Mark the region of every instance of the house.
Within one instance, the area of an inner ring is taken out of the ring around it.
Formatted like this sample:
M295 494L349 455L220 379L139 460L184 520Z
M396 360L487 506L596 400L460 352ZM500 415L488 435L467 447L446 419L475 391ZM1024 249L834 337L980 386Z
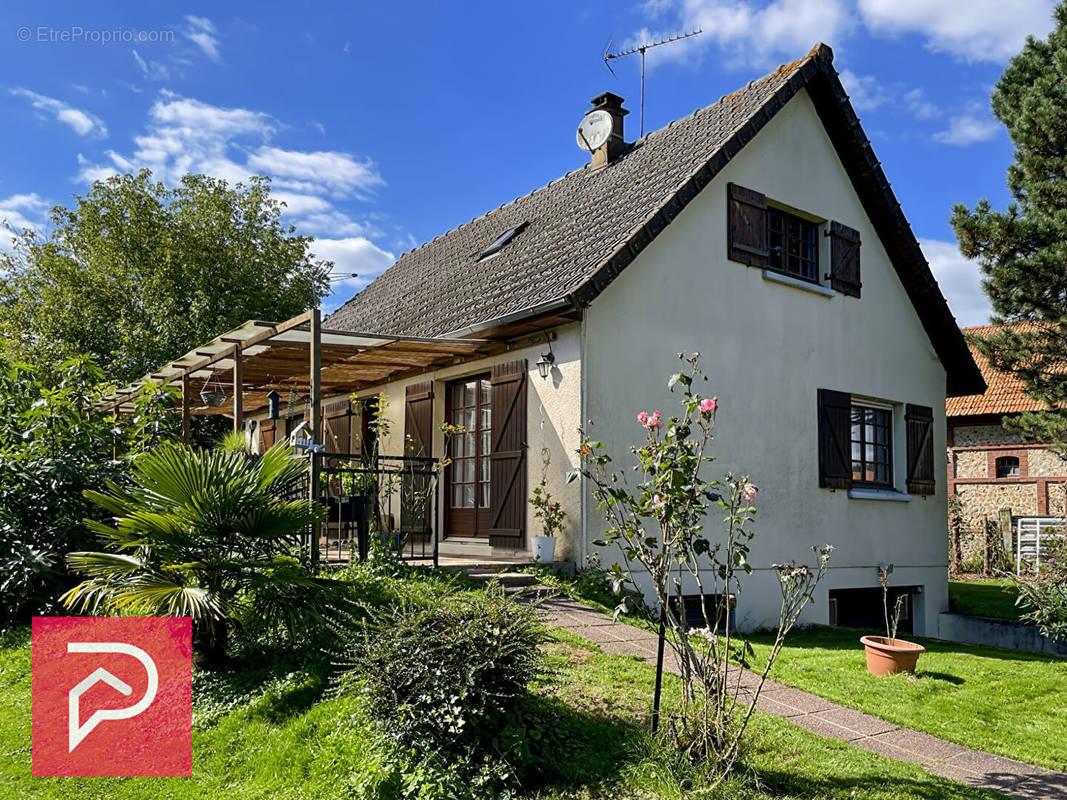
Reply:
M1021 382L1012 375L994 369L973 347L971 352L982 371L987 387L986 392L950 398L946 401L949 493L960 497L962 521L968 527L979 525L985 520L1000 520L1002 512L1011 517L1063 517L1067 508L1067 461L1044 445L1024 441L1021 435L1003 427L1004 421L1023 412L1047 410L1045 404L1028 396ZM965 328L964 333L981 337L996 331L994 325Z
M738 627L771 626L778 618L779 586L772 562L811 560L810 545L834 543L832 569L802 621L874 626L882 618L877 565L895 563L895 590L910 598L901 630L935 634L937 614L947 608L944 397L980 393L986 386L840 84L829 47L819 44L809 54L636 141L626 142L623 99L608 92L594 98L592 110L603 135L582 167L412 250L321 323L298 320L268 329L280 348L295 348L298 336L322 337L321 393L326 447L364 448L372 413L389 423L376 444L380 453L443 457L445 421L466 429L453 439L435 513L440 552L453 557L526 558L538 523L526 499L541 479L569 515L556 557L581 564L596 551L605 563L619 556L593 544L605 527L585 484L564 477L576 464L580 427L605 444L622 465L642 433L634 418L641 409L673 408L666 384L679 352L698 352L719 404L714 470L745 472L760 486L758 530L749 577L735 607ZM308 368L262 352L270 338L252 322L159 372L165 381L201 376L233 382L235 425L261 422L255 434L265 446L283 432L264 412L267 391L306 378ZM682 584L688 602L696 587Z

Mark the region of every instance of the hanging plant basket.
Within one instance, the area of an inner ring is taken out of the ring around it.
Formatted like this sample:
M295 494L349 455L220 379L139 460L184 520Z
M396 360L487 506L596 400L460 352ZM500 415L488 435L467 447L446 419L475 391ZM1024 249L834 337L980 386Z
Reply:
M226 402L227 398L225 393L215 389L205 388L200 392L200 396L203 402L206 407L213 407L220 406Z

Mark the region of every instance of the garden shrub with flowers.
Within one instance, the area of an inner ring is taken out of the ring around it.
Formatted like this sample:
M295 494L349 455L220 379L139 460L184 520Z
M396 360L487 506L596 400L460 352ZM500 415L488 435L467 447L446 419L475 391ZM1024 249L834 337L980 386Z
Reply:
M681 390L680 414L665 419L660 410L638 413L637 422L645 432L644 442L631 448L640 480L632 487L612 469L604 444L583 438L579 472L589 480L597 507L605 516L608 528L598 546L618 545L624 558L611 566L617 592L628 585L640 589L634 572L647 573L656 601L656 614L668 632L667 640L677 659L683 684L682 705L661 730L689 761L709 768L719 782L728 776L734 765L763 685L790 631L828 567L831 546L814 547L815 567L793 563L771 565L778 573L782 599L774 643L754 686L741 678L753 648L729 626L730 611L742 589L742 577L752 572L749 562L757 487L747 476L730 475L711 481L702 472L713 459L710 450L718 409L717 399L696 394L694 384L708 380L698 367L699 354L679 354L681 370L669 378L669 391ZM689 627L681 600L683 580L708 600L701 605L705 624L697 630ZM705 528L705 518L713 509L722 514L723 529L715 533ZM618 611L636 613L623 599Z
M1067 642L1067 543L1061 540L1049 547L1038 570L1035 574L1018 578L1018 594L1016 605L1024 611L1019 618L1024 622L1036 625L1044 636Z

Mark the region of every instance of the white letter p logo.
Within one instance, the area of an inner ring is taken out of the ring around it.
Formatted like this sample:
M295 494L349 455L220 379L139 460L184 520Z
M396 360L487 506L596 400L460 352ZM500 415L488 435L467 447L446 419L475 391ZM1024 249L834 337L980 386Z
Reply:
M125 643L111 642L69 642L66 650L71 653L118 653L135 657L144 667L149 678L145 695L134 705L118 709L104 709L95 711L83 725L79 725L80 712L79 705L81 695L101 680L128 697L133 692L132 688L103 668L97 669L69 691L69 741L68 752L72 752L79 743L102 721L132 718L144 712L154 700L158 689L158 671L152 658L142 649Z

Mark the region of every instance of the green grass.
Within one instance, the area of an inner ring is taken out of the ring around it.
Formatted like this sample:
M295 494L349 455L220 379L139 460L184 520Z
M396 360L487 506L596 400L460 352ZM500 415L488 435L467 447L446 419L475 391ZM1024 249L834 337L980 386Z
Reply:
M194 765L191 779L36 779L30 777L30 652L27 632L22 629L0 639L0 782L6 796L28 799L106 800L297 798L395 798L397 785L388 779L387 752L365 719L357 699L323 696L323 677L313 669L270 657L224 676L198 676L194 692ZM547 800L594 800L621 797L681 797L677 775L661 756L650 756L646 731L654 677L653 668L633 658L607 654L580 638L561 631L545 648L558 677L538 689L542 706L554 714L553 736L560 738L566 756L555 766L555 785L528 789L522 796ZM714 795L735 800L783 798L896 800L900 798L947 798L951 800L992 800L995 796L932 776L915 766L889 761L847 745L823 739L777 719L759 715L741 776ZM678 683L672 676L665 683L665 705L676 703Z
M866 673L864 650L858 640L863 631L840 628L816 628L792 631L771 676L779 681L887 720L971 747L1059 770L1067 770L1067 704L1067 660L1029 653L968 646L935 640L917 639L928 650L920 658L916 674L877 678ZM756 637L758 655L766 654L768 637Z
M968 580L949 581L949 596L950 612L959 614L990 617L1017 621L1021 613L1014 603L1018 593L1010 580L998 579L972 579Z

